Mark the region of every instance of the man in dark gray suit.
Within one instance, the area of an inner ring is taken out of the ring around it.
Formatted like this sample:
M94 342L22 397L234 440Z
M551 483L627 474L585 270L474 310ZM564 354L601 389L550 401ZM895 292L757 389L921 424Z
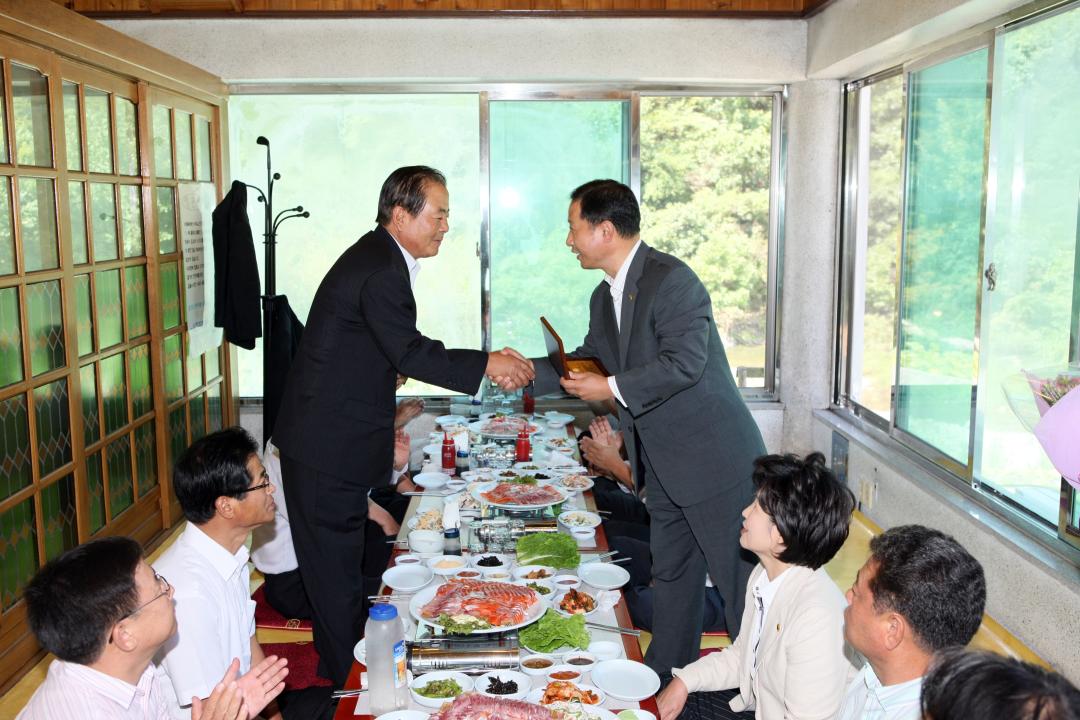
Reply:
M589 329L582 345L571 355L598 358L612 375L606 378L596 373L572 373L561 381L549 363L536 362L538 395L556 390L558 381L567 392L589 402L615 402L639 492L643 487L650 516L655 608L647 663L661 674L698 658L706 575L710 576L725 601L726 624L733 637L740 625L746 583L753 565L740 555L741 510L752 502L752 462L766 452L761 435L736 386L714 321L710 297L696 274L681 260L647 246L639 238L640 210L630 188L613 180L596 180L573 190L568 215L570 229L566 242L585 269L602 269L606 276L591 295Z

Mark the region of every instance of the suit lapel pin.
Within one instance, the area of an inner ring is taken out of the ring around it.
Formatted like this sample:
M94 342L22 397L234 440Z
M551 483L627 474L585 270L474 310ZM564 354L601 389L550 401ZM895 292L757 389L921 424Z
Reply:
M781 629L781 625L778 623L776 626L776 632L779 633Z
M628 299L629 301L633 301L635 296L634 295L633 293L632 293L628 295Z

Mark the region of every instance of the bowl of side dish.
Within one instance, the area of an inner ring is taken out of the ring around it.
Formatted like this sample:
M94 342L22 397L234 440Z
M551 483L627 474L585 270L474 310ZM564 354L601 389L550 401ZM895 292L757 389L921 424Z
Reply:
M410 690L414 701L425 707L438 708L445 702L452 700L464 692L470 691L473 687L473 680L464 673L452 671L436 671L417 676L410 684Z

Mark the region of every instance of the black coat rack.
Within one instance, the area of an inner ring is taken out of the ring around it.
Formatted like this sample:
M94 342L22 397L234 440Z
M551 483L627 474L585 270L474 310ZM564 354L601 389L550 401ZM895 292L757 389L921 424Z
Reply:
M308 218L311 214L301 206L288 208L274 215L273 208L274 183L281 178L280 173L272 172L270 142L265 136L258 136L256 143L266 148L267 192L257 186L245 183L247 187L254 189L258 194L258 201L264 204L264 230L263 234L265 250L264 275L262 302L263 318L263 378L264 424L266 419L266 405L268 397L280 397L280 392L276 395L272 393L269 385L272 381L270 367L273 355L272 317L274 304L277 298L276 289L276 237L279 226L285 221L294 218ZM270 415L276 416L276 407L270 409ZM264 433L264 438L268 437L270 433Z

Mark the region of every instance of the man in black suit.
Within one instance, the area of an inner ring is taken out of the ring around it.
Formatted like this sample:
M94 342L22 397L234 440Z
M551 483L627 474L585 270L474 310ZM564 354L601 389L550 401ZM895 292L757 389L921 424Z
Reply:
M416 328L416 308L412 287L419 269L418 259L436 255L448 229L449 199L444 175L426 166L409 166L394 171L381 186L376 229L363 236L336 261L323 280L315 296L300 347L292 364L274 434L280 452L293 538L302 579L312 605L314 641L321 660L320 673L342 686L352 663L352 650L362 633L366 595L378 589L364 586L361 570L368 491L391 482L394 438L395 382L399 374L467 394L476 393L485 374L506 388L520 387L533 378L532 364L511 349L490 353L472 350L447 350L441 342L421 335Z
M697 659L702 622L706 571L724 599L727 628L740 627L746 582L753 565L740 556L741 510L752 502L752 462L765 451L761 435L736 386L714 321L709 294L695 273L681 260L647 246L639 238L640 210L630 188L613 180L596 180L577 188L571 195L567 244L585 269L602 268L607 275L591 295L589 329L583 343L572 355L598 358L613 376L606 378L596 373L571 373L568 379L559 379L549 363L537 363L537 394L556 389L557 380L567 392L589 402L614 402L638 489L644 488L650 516L654 587L653 637L645 661L662 674Z

